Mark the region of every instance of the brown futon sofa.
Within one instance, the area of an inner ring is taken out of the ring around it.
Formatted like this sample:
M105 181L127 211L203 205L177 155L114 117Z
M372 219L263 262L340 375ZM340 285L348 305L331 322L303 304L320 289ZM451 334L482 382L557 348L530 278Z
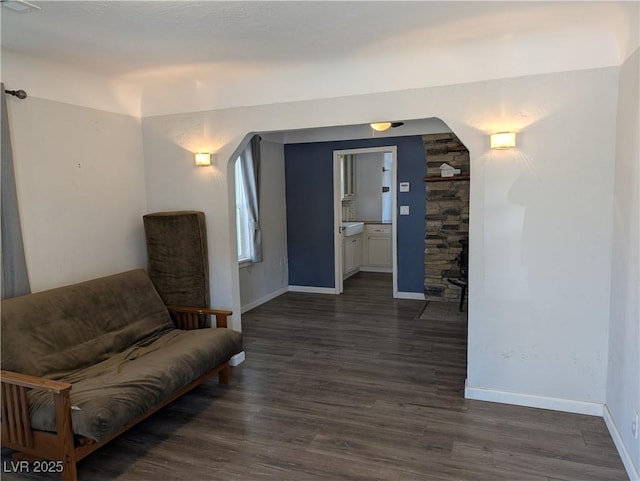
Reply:
M231 311L165 306L145 271L135 270L77 284L1 301L1 344L2 446L14 450L14 460L50 460L66 481L77 480L76 462L80 460L137 423L217 373L220 382L228 384L230 376L229 359L242 350L242 334L225 327ZM216 328L204 328L210 315L216 317Z

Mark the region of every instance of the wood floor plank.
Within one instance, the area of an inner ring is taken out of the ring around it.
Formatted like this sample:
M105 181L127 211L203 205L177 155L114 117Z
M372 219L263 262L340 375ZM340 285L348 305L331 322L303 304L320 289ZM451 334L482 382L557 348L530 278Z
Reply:
M465 317L420 320L422 301L392 299L392 282L390 274L360 273L345 281L345 292L340 296L290 292L242 315L246 361L233 370L232 384L223 387L213 379L176 401L78 464L80 481L269 481L624 481L628 479L602 418L464 399L467 328ZM2 472L3 481L40 481L58 479L56 475Z
M624 471L620 467L612 468L599 465L593 462L576 462L558 457L543 455L519 453L509 450L495 449L474 444L455 442L453 450L453 458L465 463L473 462L475 464L487 463L504 472L519 473L529 473L534 475L555 476L568 481L592 481L628 479Z

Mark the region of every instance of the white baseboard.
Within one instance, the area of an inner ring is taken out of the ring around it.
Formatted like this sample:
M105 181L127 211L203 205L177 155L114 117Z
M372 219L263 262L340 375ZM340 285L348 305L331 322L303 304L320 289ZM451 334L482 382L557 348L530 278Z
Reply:
M465 386L465 398L470 399L508 404L552 410L580 414L590 415L603 417L603 404L601 403L578 401L525 394L501 391Z
M640 481L640 474L634 465L631 456L626 447L623 441L619 431L610 413L608 408L605 403L604 408L603 418L620 456L624 466L631 481Z
M423 293L407 292L398 292L396 298L401 299L423 300L425 300L425 296Z
M634 464L606 404L570 400L493 390L469 387L465 379L465 398L470 399L530 407L603 417L606 425L613 440L624 466L631 481L640 481L640 475L637 468Z
M370 266L366 266L362 265L359 270L362 272L368 272L387 273L391 273L393 272L392 267L386 267Z
M289 285L288 290L292 292L317 293L320 294L332 294L332 295L336 294L335 288L318 287L308 286L301 286Z
M357 269L353 271L346 275L343 274L343 280L345 280L351 277L361 271L359 270L361 269Z
M244 313L281 295L289 291L288 287L283 287L271 293L245 305L241 306L241 313Z
M229 361L230 366L234 367L239 365L240 364L245 361L245 353L246 352L242 351L241 352L231 357Z

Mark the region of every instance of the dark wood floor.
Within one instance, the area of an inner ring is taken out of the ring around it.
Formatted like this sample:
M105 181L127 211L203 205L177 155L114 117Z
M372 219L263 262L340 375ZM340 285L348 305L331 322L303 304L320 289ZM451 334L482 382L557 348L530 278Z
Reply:
M422 302L391 299L391 278L384 274L359 274L345 282L345 293L340 296L288 293L243 315L246 362L235 369L231 386L223 387L212 380L174 403L79 464L80 480L147 480L290 481L349 480L420 481L467 480L510 481L619 481L628 479L602 419L463 399L463 389L466 372L466 323L458 320L426 321L418 319ZM58 478L3 473L3 479L17 480Z

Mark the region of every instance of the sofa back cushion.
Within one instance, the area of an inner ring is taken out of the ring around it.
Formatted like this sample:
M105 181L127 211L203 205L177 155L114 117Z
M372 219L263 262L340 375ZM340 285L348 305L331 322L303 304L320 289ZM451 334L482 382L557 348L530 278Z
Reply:
M173 327L169 313L146 273L142 269L127 272L46 291L3 300L1 312L1 361L3 369L53 379L59 379L74 371L102 361L136 343L159 332Z
M147 243L148 265L148 274L165 304L172 305L198 307L209 307L209 269L205 215L198 211L177 211L173 212L160 212L143 215L143 221Z

